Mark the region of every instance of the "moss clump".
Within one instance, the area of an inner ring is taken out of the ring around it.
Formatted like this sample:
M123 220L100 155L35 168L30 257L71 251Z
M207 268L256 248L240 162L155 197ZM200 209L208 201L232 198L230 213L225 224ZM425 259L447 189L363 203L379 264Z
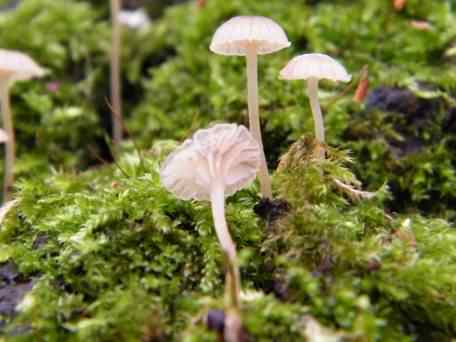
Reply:
M152 340L216 341L217 335L197 321L208 310L222 307L223 287L222 257L213 230L209 206L205 203L188 203L177 200L160 186L157 163L166 149L163 144L141 158L136 154L126 154L116 165L78 175L60 174L40 180L23 180L19 186L19 203L8 215L0 234L2 246L1 260L16 263L21 278L33 280L33 289L18 302L16 315L4 315L3 335L9 342L41 337L51 341L63 340L136 341L141 338ZM428 219L418 216L388 216L381 204L387 192L379 191L375 199L353 202L334 185L334 179L356 183L344 151L330 150L328 160L320 161L312 157L312 140L304 139L291 148L274 179L276 190L289 201L290 212L266 227L252 209L258 201L256 186L240 192L228 200L227 219L241 254L241 269L244 289L248 290L243 301L243 321L249 336L259 341L278 339L285 341L305 340L314 329L308 324L316 324L327 333L353 340L409 341L435 334L444 342L456 331L452 269L456 267L456 253L452 247L456 234L445 221Z

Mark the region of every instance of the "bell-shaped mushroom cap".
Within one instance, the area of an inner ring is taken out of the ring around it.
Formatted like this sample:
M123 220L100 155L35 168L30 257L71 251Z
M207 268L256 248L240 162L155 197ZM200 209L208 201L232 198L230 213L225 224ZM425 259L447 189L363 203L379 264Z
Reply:
M8 77L13 80L25 80L30 79L34 77L40 77L45 75L46 71L42 68L32 59L28 56L22 53L15 51L0 49L0 77Z
M192 138L187 140L165 160L160 172L161 183L179 198L183 199L210 200L211 188L215 181L222 181L225 189L225 196L229 196L247 185L255 179L260 160L261 152L259 145L246 128L235 124L218 124L210 128L197 131Z
M326 79L334 81L340 81L347 82L351 80L351 75L349 75L343 66L339 62L325 54L312 53L310 54L304 54L293 58L280 72L280 78L287 80L296 80L301 79L306 80L310 78L322 79Z
M230 55L245 56L247 53L247 48L253 44L256 48L258 54L269 54L290 46L290 43L283 29L276 22L269 18L260 16L238 16L229 20L220 26L216 31L214 35L210 46L210 50L215 53L223 55Z

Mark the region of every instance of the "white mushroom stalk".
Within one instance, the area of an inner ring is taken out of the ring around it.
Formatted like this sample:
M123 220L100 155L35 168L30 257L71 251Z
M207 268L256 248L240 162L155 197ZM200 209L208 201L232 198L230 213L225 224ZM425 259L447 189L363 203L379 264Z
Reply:
M173 153L167 158L161 169L160 174L162 184L179 198L186 200L192 199L211 202L212 212L216 234L225 256L227 265L226 286L227 299L231 308L239 309L240 281L235 245L230 235L225 217L225 198L241 189L254 180L261 160L261 151L259 145L246 128L235 124L219 124L210 128L197 131L192 138L187 140Z
M120 65L121 34L121 26L119 20L119 15L121 7L121 0L111 0L112 39L112 42L110 58L111 58L111 91L112 113L112 127L113 143L115 147L122 141L123 133L122 105L121 94Z
M248 99L249 127L251 132L261 148L262 154L261 162L258 175L262 195L266 198L272 198L272 189L263 146L260 121L258 94L258 76L257 55L261 54L269 54L290 46L290 44L284 31L278 24L269 18L257 16L239 16L231 19L220 26L215 33L210 46L210 50L218 54L232 56L245 56L247 61L247 81Z
M351 76L347 72L341 64L332 58L323 54L314 53L310 54L306 54L295 57L280 71L280 78L286 80L307 80L307 95L308 95L314 122L316 140L323 146L325 143L325 137L324 122L318 96L318 88L319 80L324 79L335 81L347 82L351 80ZM324 150L321 156L324 159Z
M260 182L260 189L264 198L272 198L272 188L263 145L260 120L258 98L258 80L257 59L256 46L253 44L247 48L247 53L246 57L247 63L247 78L248 100L249 122L250 131L260 146L262 153L261 164L258 175Z
M14 182L14 165L16 157L16 152L15 135L13 125L13 121L10 103L9 88L9 81L7 78L0 81L0 98L2 114L2 119L4 128L4 132L8 138L5 142L5 158L4 179L3 196L6 203L10 198L10 191L12 186Z
M318 84L319 80L316 78L309 78L307 82L307 92L308 96L314 121L314 125L316 138L320 143L325 143L325 134L323 118L321 109L318 97Z
M19 52L0 49L0 100L4 132L7 138L5 142L5 147L6 151L5 156L4 184L3 189L3 199L6 203L10 198L10 194L14 181L14 165L16 157L15 137L11 107L10 102L10 88L15 81L26 80L35 77L40 77L45 74L45 70L38 65L28 56Z
M211 195L211 206L214 225L219 242L224 252L227 266L226 283L227 299L229 302L229 306L239 310L240 304L240 278L237 261L236 248L228 229L225 216L225 196L224 185L218 181L214 181L212 186Z

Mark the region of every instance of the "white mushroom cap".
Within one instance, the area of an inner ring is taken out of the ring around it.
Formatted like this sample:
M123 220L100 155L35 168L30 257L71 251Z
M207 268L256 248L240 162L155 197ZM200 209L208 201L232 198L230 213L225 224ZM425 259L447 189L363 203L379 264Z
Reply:
M5 130L1 129L0 130L0 143L6 143L4 142L8 141L8 136Z
M150 23L150 20L146 11L142 8L139 8L135 10L121 10L118 15L118 19L121 24L125 25L130 28L135 29L139 29L147 27Z
M0 49L0 78L7 77L13 80L25 80L30 79L34 77L40 77L45 75L46 71L42 68L31 58L29 56L17 51L15 51Z
M343 66L339 62L325 54L312 53L310 54L304 54L293 58L280 72L280 78L287 80L296 80L301 79L306 80L311 78L320 79L326 79L334 81L340 81L347 82L351 80L351 75L349 75Z
M211 188L215 181L222 181L225 189L225 196L229 196L247 185L256 178L256 174L259 167L261 152L259 145L246 128L235 124L218 124L210 128L197 131L192 138L187 140L165 160L160 172L161 183L179 198L183 199L210 200Z
M214 35L210 46L210 50L215 53L223 55L230 55L245 56L247 53L247 47L255 44L258 55L269 54L280 50L289 47L291 43L289 42L285 32L276 22L269 18L260 16L238 16L232 18L220 26L216 31Z

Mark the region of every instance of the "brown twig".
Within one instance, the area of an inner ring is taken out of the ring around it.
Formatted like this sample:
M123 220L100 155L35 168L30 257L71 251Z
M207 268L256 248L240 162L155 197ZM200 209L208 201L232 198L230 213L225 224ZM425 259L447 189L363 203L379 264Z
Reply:
M362 68L357 88L354 95L353 100L359 103L365 102L364 101L367 95L369 86L368 71L368 66L366 65Z

